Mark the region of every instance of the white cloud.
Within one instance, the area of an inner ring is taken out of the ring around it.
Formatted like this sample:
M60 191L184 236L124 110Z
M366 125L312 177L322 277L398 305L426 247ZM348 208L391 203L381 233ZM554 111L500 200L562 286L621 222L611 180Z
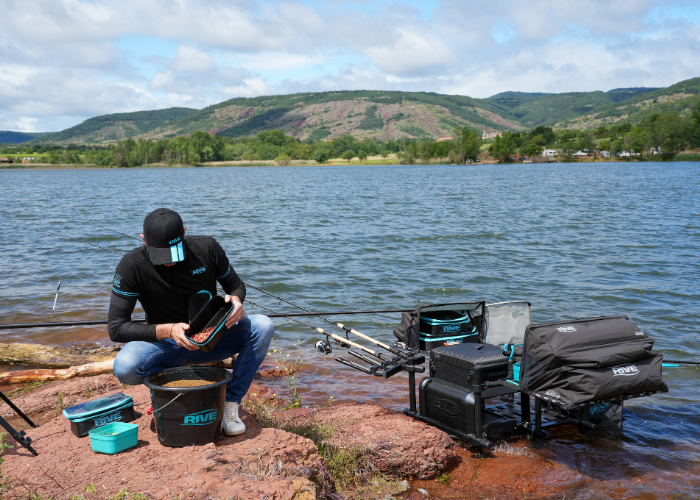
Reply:
M185 45L182 45L178 48L176 58L172 61L171 66L174 71L181 72L209 73L214 70L216 66L212 57L208 54L194 47Z
M486 97L505 90L556 92L601 90L629 86L665 86L700 74L700 7L683 0L497 0L442 0L431 12L406 5L334 0L313 7L296 0L120 0L34 0L29 4L20 0L2 0L3 19L13 19L0 30L0 129L58 130L99 114L184 105L198 108L234 97L310 90L373 89L418 90ZM145 43L121 51L119 42L129 37L143 39Z
M409 75L419 73L456 62L456 57L445 43L437 37L432 35L419 33L409 28L400 27L395 30L391 45L368 47L363 50L371 60L384 72L396 75Z

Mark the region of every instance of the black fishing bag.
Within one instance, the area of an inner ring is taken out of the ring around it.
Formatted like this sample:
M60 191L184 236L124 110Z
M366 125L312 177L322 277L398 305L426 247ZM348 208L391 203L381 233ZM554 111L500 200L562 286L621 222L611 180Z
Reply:
M395 328L393 332L397 339L410 348L419 348L424 351L429 351L436 347L467 342L483 342L485 336L484 319L484 311L485 301L473 302L428 305L420 307L414 311L402 313L401 323Z
M530 325L526 328L520 378L521 389L554 402L566 408L578 408L592 402L599 402L614 398L639 396L668 390L662 379L662 355L652 351L653 341L625 316L614 316L582 319L537 325Z

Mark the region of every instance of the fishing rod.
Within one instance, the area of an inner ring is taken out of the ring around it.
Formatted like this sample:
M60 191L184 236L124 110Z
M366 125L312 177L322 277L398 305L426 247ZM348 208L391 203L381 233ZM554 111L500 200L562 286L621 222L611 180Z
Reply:
M66 238L74 241L79 242L90 245L109 252L119 255L126 255L122 252L120 252L113 250L88 242L70 237L63 235L51 232L52 231L45 231L46 233L58 236L59 237Z
M332 338L342 346L346 344L365 351L370 354L382 360L389 361L390 359L385 355L374 350L353 342L348 339L339 336L326 331L322 328L316 327L305 322L299 320L294 317L284 315L293 321L316 331L320 334ZM280 314L269 308L251 301L247 301L253 305L259 307L275 314Z
M142 242L142 240L136 237L123 233L119 231L94 224L89 222L83 221L83 223L108 231L114 232L126 237L133 239L137 241Z
M56 292L55 299L53 305L51 317L53 317L53 313L54 315L56 305L61 283L61 280L59 280Z
M349 328L342 324L327 318L322 313L316 313L315 316L337 327L346 332L346 339L348 333L355 335L384 349L397 356L408 359L408 354L375 339L358 331L353 328ZM244 281L243 284L288 304L310 314L312 312L299 305L252 284ZM135 237L115 229L111 229L88 222L84 222L88 225L116 233L136 241L142 241ZM409 312L412 310L400 311L403 312Z
M323 314L319 313L314 315L340 328L346 332L351 333L379 346L388 351L405 359L411 357L406 353L401 351L393 347L381 342L353 329L347 327L341 323L336 322L326 317ZM244 281L245 285L293 306L308 313L311 313L311 311L301 306L254 285Z
M250 283L243 281L244 284L261 292L293 306L294 307L318 317L340 328L346 332L346 339L348 332L366 340L392 353L405 359L408 359L408 354L364 334L354 329L346 327L344 324L334 321L322 315L332 313L313 313L309 310L305 308L254 285ZM139 239L124 233L88 222L85 222L89 225L117 233L123 236L139 241ZM101 247L98 245L92 245L99 248L117 253L117 252ZM80 242L90 244L90 243L72 238L68 238ZM394 312L409 312L413 310L391 311Z
M0 330L11 329L42 328L59 327L82 326L107 325L109 323L105 320L87 320L85 321L62 321L35 323L16 323L0 324ZM390 313L409 312L413 310L407 309L395 309L393 310L371 310L349 311L314 312L304 313L283 313L267 314L268 317L273 318L302 317L324 315L345 315L368 314ZM135 319L131 322L146 322L146 319ZM252 304L248 299L244 301Z

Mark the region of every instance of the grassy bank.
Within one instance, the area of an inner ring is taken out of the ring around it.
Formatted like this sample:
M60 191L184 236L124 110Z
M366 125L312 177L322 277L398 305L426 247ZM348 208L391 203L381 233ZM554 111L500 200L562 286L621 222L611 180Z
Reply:
M332 159L320 164L313 160L291 160L285 165L279 164L273 160L213 162L199 163L194 165L155 163L134 167L127 167L124 169L164 168L213 167L285 167L314 166L359 166L400 165L400 160L396 157L361 160ZM0 164L0 170L73 170L112 169L119 168L114 166L101 166L94 164L60 164L38 163L21 163L17 164ZM651 159L634 157L628 158L600 158L572 159L567 161L560 159L550 163L599 163L622 162L648 162L671 161L700 161L700 153L682 153L672 159L656 158ZM450 165L449 161L445 159L434 159L426 160L414 159L414 165ZM493 159L489 159L484 162L471 163L471 165L480 165L497 164ZM518 164L523 162L513 162L512 164Z

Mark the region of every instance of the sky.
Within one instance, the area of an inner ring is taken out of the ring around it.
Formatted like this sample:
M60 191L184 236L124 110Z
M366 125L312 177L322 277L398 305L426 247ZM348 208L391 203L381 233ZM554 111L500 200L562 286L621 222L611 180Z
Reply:
M236 97L284 94L308 91L365 90L424 91L484 98L505 91L541 92L604 91L624 87L663 87L700 75L700 1L652 0L453 0L430 1L304 0L0 0L0 130L28 131L59 131L101 114L181 107L200 108Z

